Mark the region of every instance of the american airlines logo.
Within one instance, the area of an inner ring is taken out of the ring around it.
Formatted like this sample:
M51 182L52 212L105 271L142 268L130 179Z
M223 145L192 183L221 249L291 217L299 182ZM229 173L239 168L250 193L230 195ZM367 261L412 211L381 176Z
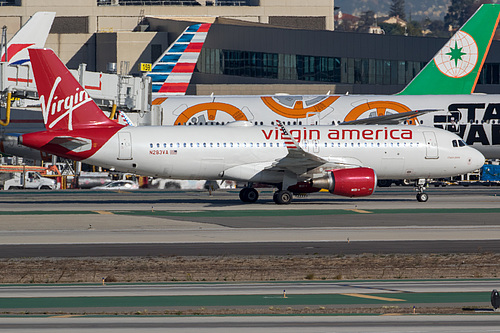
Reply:
M73 112L79 107L92 100L85 90L79 90L82 88L77 87L74 94L67 96L63 99L55 95L56 90L59 84L63 80L58 76L55 80L48 99L45 104L45 95L42 95L40 99L41 103L42 111L45 123L48 124L48 129L52 128L67 117L68 122L67 127L68 130L73 130Z

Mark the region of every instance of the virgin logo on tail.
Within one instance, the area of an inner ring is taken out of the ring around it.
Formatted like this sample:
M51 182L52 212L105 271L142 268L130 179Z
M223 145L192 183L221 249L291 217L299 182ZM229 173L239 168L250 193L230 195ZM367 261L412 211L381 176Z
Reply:
M47 125L47 129L51 129L61 121L67 117L68 118L67 125L67 130L73 130L73 112L79 107L92 100L84 89L80 90L80 87L76 87L75 93L64 97L60 97L55 94L57 87L62 80L59 75L55 80L48 99L45 104L45 95L41 95L40 99L44 120Z

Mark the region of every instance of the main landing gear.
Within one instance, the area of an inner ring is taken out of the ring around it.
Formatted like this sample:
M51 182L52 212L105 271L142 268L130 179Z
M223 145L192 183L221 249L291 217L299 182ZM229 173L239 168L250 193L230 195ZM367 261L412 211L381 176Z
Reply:
M416 186L416 191L418 191L417 195L416 196L418 202L427 202L428 200L428 194L424 193L425 188L426 184L426 180L424 179L418 179L415 186Z
M285 190L278 190L274 192L273 197L273 201L277 204L283 205L284 204L290 204L293 198L293 194L289 191Z
M253 188L247 187L245 187L240 191L239 196L241 201L247 203L253 203L257 201L258 200L259 194L257 190Z
M253 203L257 201L259 197L259 193L255 188L245 187L240 191L239 196L241 201L245 203ZM273 195L273 201L277 204L283 205L290 204L293 198L292 192L285 190L277 190Z

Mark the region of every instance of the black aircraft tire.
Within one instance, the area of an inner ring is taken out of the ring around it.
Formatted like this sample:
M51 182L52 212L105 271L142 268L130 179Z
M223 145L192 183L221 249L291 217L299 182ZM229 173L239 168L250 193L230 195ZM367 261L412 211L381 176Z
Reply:
M248 202L247 199L247 193L249 189L250 188L243 188L239 193L239 197L242 202Z
M428 194L424 193L418 193L417 196L417 201L422 202L427 202L428 200Z
M244 188L240 191L239 196L241 201L247 203L253 203L257 201L259 196L259 195L258 191L253 188Z
M278 191L273 195L273 199L276 204L284 205L285 204L290 204L293 198L292 192L284 190L286 191Z

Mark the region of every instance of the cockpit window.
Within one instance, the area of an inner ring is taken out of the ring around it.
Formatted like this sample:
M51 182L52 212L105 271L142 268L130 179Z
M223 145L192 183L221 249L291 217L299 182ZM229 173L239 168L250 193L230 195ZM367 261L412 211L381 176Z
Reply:
M455 147L462 147L467 146L466 142L462 140L452 140L452 146Z

